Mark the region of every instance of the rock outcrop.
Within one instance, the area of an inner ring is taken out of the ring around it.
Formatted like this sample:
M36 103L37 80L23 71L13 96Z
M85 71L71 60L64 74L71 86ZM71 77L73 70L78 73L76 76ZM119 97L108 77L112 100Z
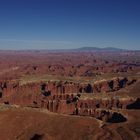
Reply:
M114 120L110 118L114 115L109 111L106 110L112 110L113 108L124 109L129 109L135 107L135 104L139 104L139 98L136 102L134 98L122 98L118 99L114 97L115 98L96 98L88 99L84 100L79 97L84 93L88 94L101 93L106 92L115 91L130 85L134 83L134 79L132 80L128 79L124 77L119 77L108 80L102 80L92 83L94 84L84 83L76 83L65 81L51 81L44 83L45 82L37 83L29 83L21 86L19 82L9 81L0 82L0 91L1 97L0 102L7 104L18 104L16 105L35 107L45 108L52 112L67 114L72 114L86 116L92 116L105 121L109 121L109 120L113 121Z

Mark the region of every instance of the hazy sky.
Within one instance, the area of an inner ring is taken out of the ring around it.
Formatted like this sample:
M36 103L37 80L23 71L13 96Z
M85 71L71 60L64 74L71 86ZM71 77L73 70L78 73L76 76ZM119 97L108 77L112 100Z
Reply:
M0 49L49 49L70 48L74 48L86 46L101 47L114 47L130 49L140 49L140 0L0 0Z

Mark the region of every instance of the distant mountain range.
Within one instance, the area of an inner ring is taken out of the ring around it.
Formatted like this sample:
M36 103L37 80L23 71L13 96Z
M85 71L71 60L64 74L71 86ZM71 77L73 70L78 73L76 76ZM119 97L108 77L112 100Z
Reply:
M41 49L35 50L37 49L33 50L35 49L23 50L0 50L1 53L4 52L2 53L7 52L11 52L9 53L14 52L12 53L17 52L22 52L26 53L29 52L27 53L38 52L36 53L41 52L41 53L50 52L129 52L127 51L132 52L140 52L140 50L133 50L123 49L112 47L98 48L100 47L79 47L81 48L67 49Z
M73 50L77 51L75 50L80 51L112 51L110 52L114 51L116 52L117 51L126 51L128 50L118 48L110 47L101 48L95 47L80 47L82 48L72 49Z
M129 50L117 48L111 47L100 48L98 47L81 47L79 48L65 49L52 49L54 50L49 49L48 51L63 52L78 52L76 51L85 52L90 52L88 51L93 52L118 52L125 51L129 51Z
M131 49L133 50L128 49L124 49L112 47L98 48L100 47L79 47L81 48L67 49L62 49L48 50L49 51L64 52L78 52L76 51L81 52L140 52L140 50L135 50Z

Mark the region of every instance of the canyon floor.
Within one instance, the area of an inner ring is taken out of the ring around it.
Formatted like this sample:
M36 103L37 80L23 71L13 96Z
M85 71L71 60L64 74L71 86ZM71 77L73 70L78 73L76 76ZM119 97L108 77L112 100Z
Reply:
M94 52L90 51L82 52L34 51L0 51L0 140L63 140L61 139L70 140L140 140L140 61L140 52L133 51L113 52Z

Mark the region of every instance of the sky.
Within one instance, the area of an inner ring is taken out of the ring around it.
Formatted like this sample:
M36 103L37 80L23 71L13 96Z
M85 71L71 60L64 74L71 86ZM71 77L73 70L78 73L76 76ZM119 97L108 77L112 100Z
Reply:
M0 49L9 49L7 50L16 49L60 49L86 47L98 47L102 48L107 47L114 47L126 49L140 49L140 0L0 0Z

